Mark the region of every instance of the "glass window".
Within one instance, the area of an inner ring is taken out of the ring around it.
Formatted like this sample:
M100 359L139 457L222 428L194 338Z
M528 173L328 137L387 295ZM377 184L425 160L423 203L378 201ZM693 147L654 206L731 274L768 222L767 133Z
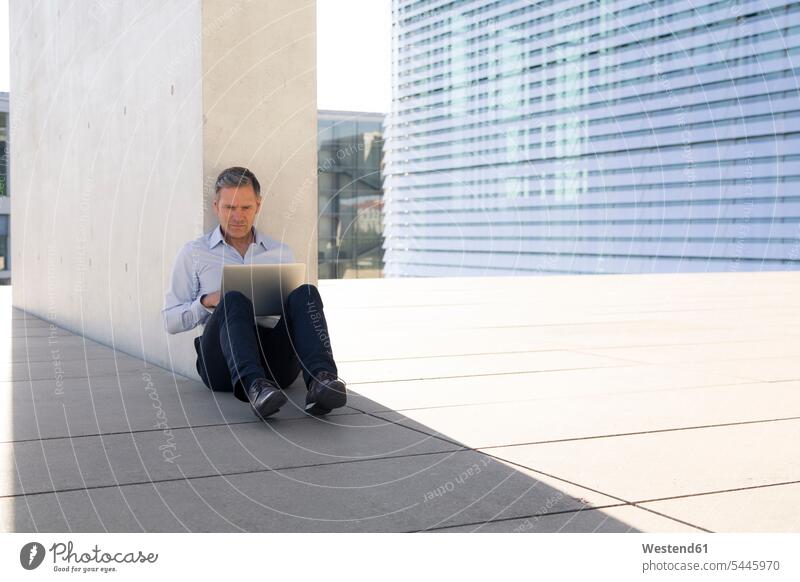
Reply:
M319 126L318 158L319 176L319 203L318 242L321 278L342 277L381 276L379 263L382 258L382 237L381 214L382 186L380 176L380 166L382 147L381 120L360 120L354 119L321 119ZM361 263L367 267L362 271Z
M356 134L356 122L349 120L342 120L336 122L333 127L334 136L338 142L351 140Z

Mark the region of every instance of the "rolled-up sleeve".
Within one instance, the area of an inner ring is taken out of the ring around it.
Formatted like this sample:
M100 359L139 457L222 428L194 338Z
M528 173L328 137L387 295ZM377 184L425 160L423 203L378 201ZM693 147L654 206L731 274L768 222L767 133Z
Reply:
M211 312L201 304L200 298L198 278L191 260L191 254L187 244L180 252L176 258L171 276L170 287L166 295L165 302L162 313L167 333L174 334L190 330L204 322Z

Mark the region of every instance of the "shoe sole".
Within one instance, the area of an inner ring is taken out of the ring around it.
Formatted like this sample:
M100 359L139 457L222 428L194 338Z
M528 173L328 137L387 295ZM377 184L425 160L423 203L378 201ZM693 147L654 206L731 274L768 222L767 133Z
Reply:
M288 401L287 397L281 390L276 390L268 396L264 402L262 402L259 408L257 408L251 404L251 407L256 415L262 418L262 419L275 413Z
M307 403L305 407L305 411L313 415L322 415L327 414L334 409L345 405L347 397L345 384L336 382L337 386L341 385L341 389L331 389L325 390L317 401Z

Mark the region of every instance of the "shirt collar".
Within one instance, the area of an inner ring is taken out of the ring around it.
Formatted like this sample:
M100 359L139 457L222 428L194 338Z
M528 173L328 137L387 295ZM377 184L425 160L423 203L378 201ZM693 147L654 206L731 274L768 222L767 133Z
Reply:
M269 249L268 239L261 234L258 230L254 228L255 236L255 240L254 238L256 244L262 246L265 250Z
M212 249L222 242L223 242L223 238L221 228L219 225L210 233L208 241L209 249Z
M221 226L218 225L210 234L208 241L209 249L212 249L224 241ZM263 236L257 229L253 228L255 232L255 244L262 246L266 250L270 249L267 237Z

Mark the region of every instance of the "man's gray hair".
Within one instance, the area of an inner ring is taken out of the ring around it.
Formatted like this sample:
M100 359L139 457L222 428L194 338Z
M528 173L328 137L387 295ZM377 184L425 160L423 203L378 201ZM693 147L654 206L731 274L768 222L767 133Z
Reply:
M261 199L260 184L253 172L246 168L242 167L232 167L224 170L219 174L215 184L215 200L219 199L219 194L221 189L226 187L235 188L242 186L251 185L258 199Z

